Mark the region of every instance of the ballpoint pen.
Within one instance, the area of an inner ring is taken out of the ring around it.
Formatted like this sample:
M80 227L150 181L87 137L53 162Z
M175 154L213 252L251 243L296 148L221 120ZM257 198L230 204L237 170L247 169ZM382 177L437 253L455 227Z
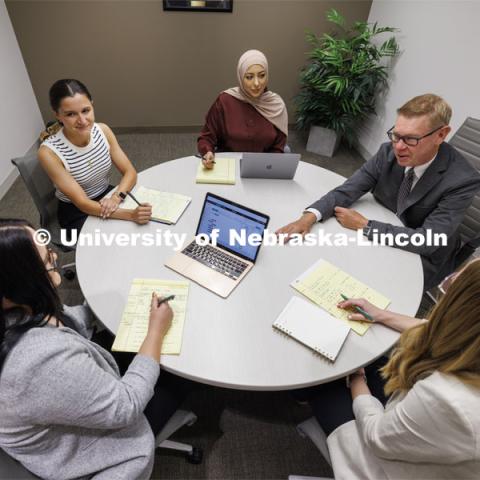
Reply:
M129 195L135 203L137 203L138 206L142 206L141 204L136 198L130 191L127 191L127 195Z
M169 222L169 221L151 218L151 221L167 225L173 225L173 222ZM137 203L138 206L142 206L142 205L131 192L127 192L127 196L128 195L131 197L133 201Z
M356 311L364 316L368 321L373 322L375 322L374 321L373 317L360 307L355 305L352 305L352 306ZM340 294L344 301L349 300L349 298L345 295L341 293L342 294Z
M158 307L163 303L174 299L175 297L175 295L170 295L166 297L161 299L158 299L157 303L157 307Z

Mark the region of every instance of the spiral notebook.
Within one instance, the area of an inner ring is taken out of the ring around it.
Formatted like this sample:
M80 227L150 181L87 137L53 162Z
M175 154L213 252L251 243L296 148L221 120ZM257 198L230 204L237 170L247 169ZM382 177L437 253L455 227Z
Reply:
M325 357L333 362L337 357L347 337L350 330L349 326L339 321L318 307L298 297L292 297L288 303L273 324L274 327Z

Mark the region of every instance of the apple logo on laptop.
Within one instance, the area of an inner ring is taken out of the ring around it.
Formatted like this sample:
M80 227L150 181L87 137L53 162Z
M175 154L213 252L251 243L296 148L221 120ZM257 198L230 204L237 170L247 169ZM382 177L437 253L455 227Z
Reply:
M266 169L269 170L273 169L272 168L272 164L268 164L267 166L266 164Z

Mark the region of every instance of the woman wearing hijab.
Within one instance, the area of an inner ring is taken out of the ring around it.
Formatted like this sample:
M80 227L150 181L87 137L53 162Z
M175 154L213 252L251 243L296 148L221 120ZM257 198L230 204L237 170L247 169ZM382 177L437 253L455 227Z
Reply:
M215 151L262 152L283 153L288 133L288 117L285 104L279 95L268 90L268 63L264 54L257 50L249 50L240 57L237 68L238 87L230 88L219 95L207 114L205 124L198 139L198 148L205 168L213 168Z

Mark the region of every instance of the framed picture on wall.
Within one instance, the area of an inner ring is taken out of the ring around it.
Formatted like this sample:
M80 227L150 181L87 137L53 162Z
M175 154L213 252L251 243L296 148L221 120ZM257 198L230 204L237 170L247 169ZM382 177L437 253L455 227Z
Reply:
M163 9L169 11L192 11L215 12L232 12L233 4L233 0L163 0Z

